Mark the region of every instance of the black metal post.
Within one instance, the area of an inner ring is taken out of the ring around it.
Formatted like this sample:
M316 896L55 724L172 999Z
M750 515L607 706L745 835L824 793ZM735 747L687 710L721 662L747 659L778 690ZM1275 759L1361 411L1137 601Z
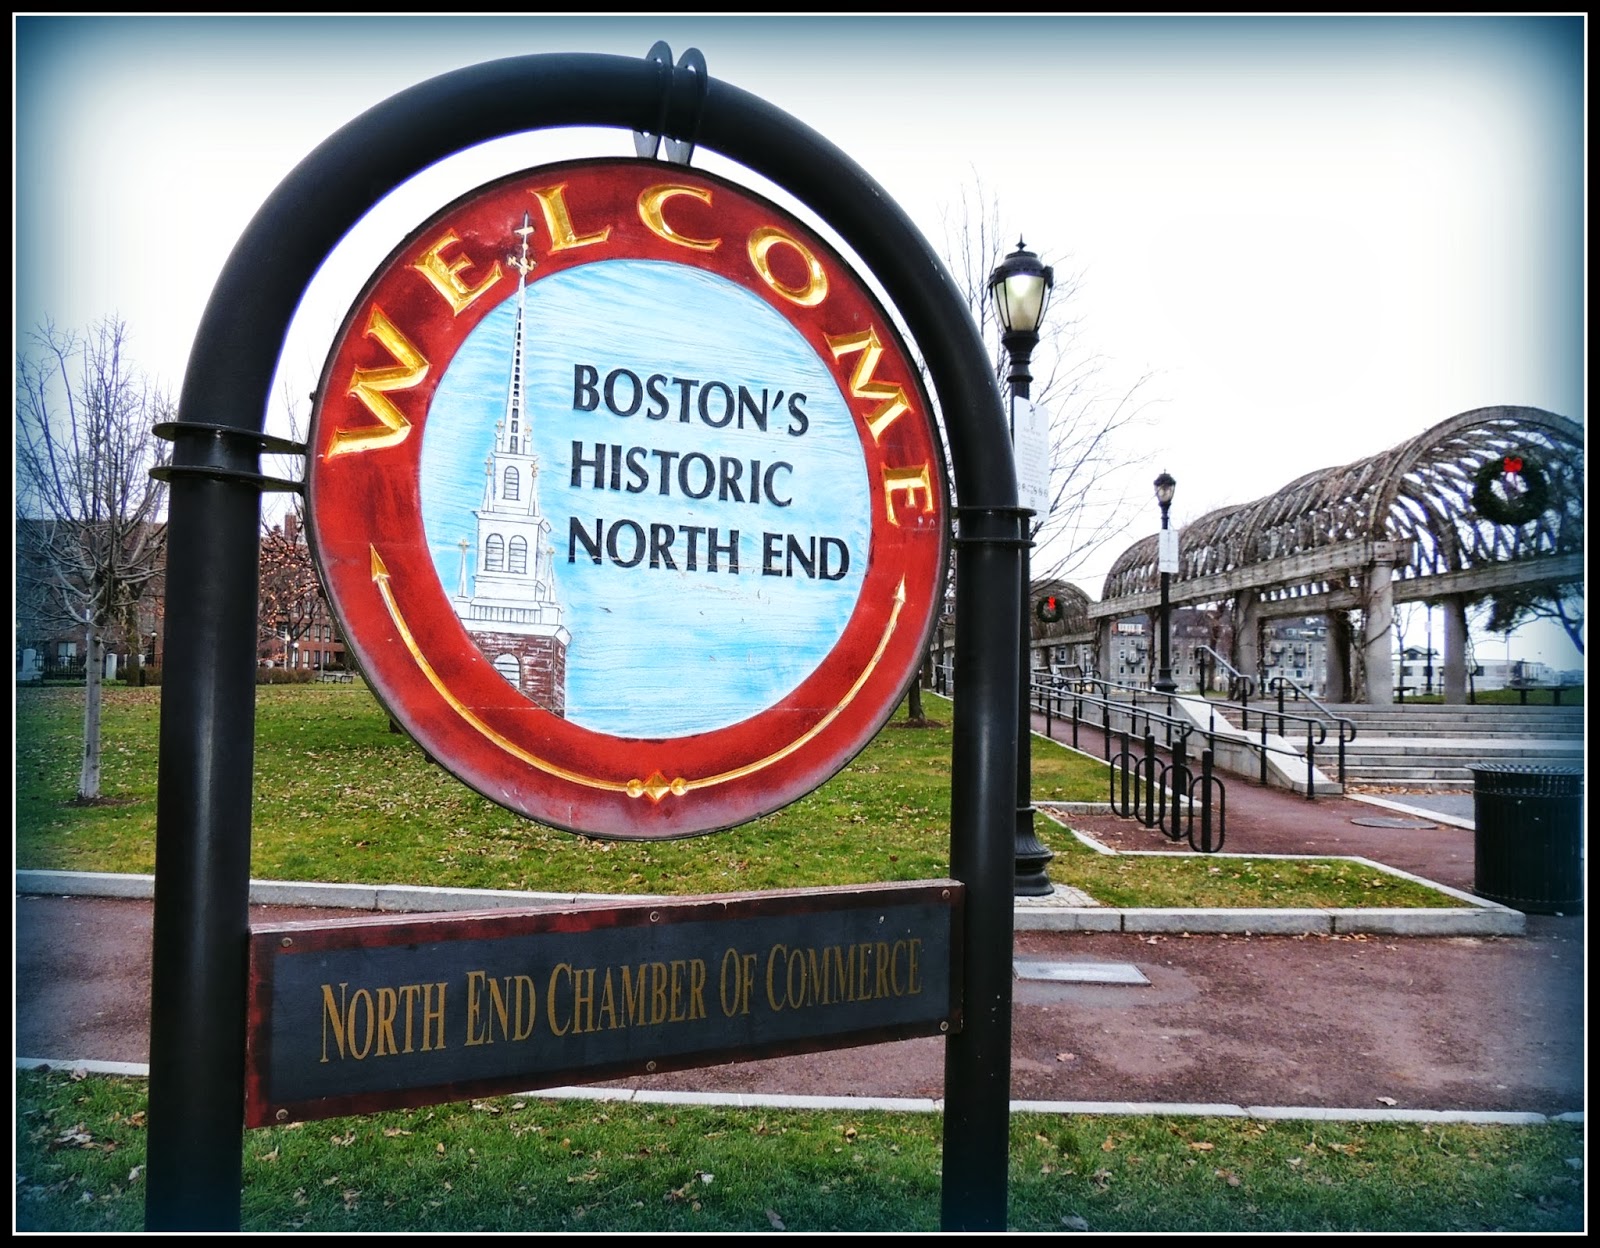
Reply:
M1016 744L1014 715L1008 725L989 718L983 736L960 732L959 719L952 763L956 776L980 772L986 783L964 802L959 788L952 793L952 875L968 884L969 902L965 916L966 1019L962 1030L946 1041L944 1146L941 1226L948 1230L1004 1230L1006 1225L1005 1194L1008 1175L1013 923L1011 837L961 835L962 830L984 825L996 831L1009 812L1014 792L1010 754ZM1019 689L1014 670L1023 657L1002 639L1016 636L1018 557L1026 542L1026 513L1019 508L959 508L957 559L958 628L955 643L963 678L957 708L974 701L998 708ZM995 768L1004 742L1006 773Z
M1160 665L1159 676L1154 686L1157 691L1166 694L1175 693L1177 686L1172 676L1170 642L1170 573L1162 569L1159 574L1160 586ZM1158 499L1160 504L1162 536L1160 542L1164 546L1169 528L1169 514L1173 479L1164 472L1157 480ZM1158 549L1158 562L1162 559Z
M255 688L259 491L247 478L258 470L258 442L246 437L195 431L175 439L169 499L165 621L168 654L186 658L165 664L160 716L149 1059L145 1226L152 1231L237 1230L240 1226L249 870Z
M1033 511L1024 511L1024 540L1021 551L1020 620L1020 700L1017 751L1015 829L1015 872L1013 891L1016 896L1048 896L1054 891L1046 868L1055 855L1038 841L1035 824L1036 809L1031 802L1031 628L1029 607L1031 598L1030 539L1027 535ZM1029 398L1032 378L1029 369L1032 351L1038 340L1037 332L1007 332L1002 340L1010 360L1009 386L1014 400ZM1013 405L1011 436L1015 446L1015 414Z

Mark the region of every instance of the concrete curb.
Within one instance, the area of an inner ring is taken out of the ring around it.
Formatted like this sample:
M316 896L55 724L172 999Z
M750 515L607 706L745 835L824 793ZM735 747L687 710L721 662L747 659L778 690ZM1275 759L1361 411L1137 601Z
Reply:
M1453 1111L1351 1108L1242 1106L1231 1104L1171 1104L1132 1102L1071 1102L1016 1100L1010 1103L1010 1112L1058 1115L1228 1117L1267 1120L1451 1123L1487 1125L1545 1125L1555 1123L1584 1124L1584 1113L1576 1110L1556 1115L1508 1111ZM944 1107L942 1098L838 1097L801 1095L689 1092L566 1086L509 1094L540 1099L799 1111L941 1113ZM92 1075L148 1078L148 1067L141 1064L17 1058L17 1070L67 1070Z
M1471 831L1475 830L1475 821L1430 810L1424 807L1408 804L1400 800L1381 798L1369 795L1347 792L1344 796L1351 800L1379 807L1450 827Z
M1014 930L1311 935L1480 936L1524 935L1526 928L1525 913L1364 857L1350 855L1347 859L1371 870L1425 887L1461 901L1460 907L1419 908L1301 909L1118 909L1064 905L1052 898L1017 898ZM1056 823L1080 843L1099 853L1117 856L1186 857L1218 861L1238 859L1316 860L1327 855L1194 853L1179 851L1115 851L1057 819ZM1048 816L1061 809L1056 803L1039 809Z
M1060 887L1053 897L1016 899L1014 926L1015 931L1046 931L1313 935L1382 934L1401 936L1503 936L1524 934L1527 916L1520 912L1358 857L1363 866L1428 886L1462 900L1462 907L1430 909L1405 908L1272 910L1268 909L1120 909L1064 903L1062 899L1082 895ZM557 907L605 902L608 895L453 889L252 880L249 895L250 904L318 907L380 913L420 913L527 907ZM154 875L24 870L14 873L16 894L151 899L154 894ZM1299 855L1211 855L1207 859L1278 857L1293 859ZM629 895L628 900L643 901L650 897Z

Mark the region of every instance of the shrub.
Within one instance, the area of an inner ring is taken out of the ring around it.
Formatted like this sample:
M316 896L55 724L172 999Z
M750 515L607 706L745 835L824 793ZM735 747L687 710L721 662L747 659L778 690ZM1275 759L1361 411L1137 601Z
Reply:
M317 675L313 670L297 668L261 667L257 669L257 683L274 685L283 684L297 684L310 683Z

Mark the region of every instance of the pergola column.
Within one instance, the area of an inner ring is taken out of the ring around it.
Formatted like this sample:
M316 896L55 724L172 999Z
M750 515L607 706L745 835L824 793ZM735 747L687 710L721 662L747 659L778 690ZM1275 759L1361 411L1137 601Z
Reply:
M1350 699L1349 674L1349 663L1351 636L1349 617L1345 611L1331 611L1325 614L1325 679L1324 696L1332 702L1345 702Z
M1461 595L1451 595L1440 602L1444 618L1443 659L1443 699L1446 704L1464 704L1467 700L1467 622L1465 601Z
M1236 601L1235 616L1237 623L1235 634L1235 665L1240 672L1254 680L1260 666L1260 655L1259 628L1260 618L1258 597L1254 590L1244 590Z
M1364 604L1365 629L1364 652L1366 683L1365 702L1374 705L1387 705L1393 701L1393 636L1394 614L1393 573L1398 554L1397 543L1376 541L1373 548L1373 559L1367 570Z

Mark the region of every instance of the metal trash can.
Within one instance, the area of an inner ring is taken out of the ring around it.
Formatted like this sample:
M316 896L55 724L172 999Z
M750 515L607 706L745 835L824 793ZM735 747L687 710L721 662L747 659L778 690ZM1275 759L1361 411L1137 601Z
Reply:
M1581 914L1583 903L1582 850L1582 768L1572 766L1514 765L1472 765L1474 781L1475 873L1474 892L1487 899L1526 912L1542 914Z

